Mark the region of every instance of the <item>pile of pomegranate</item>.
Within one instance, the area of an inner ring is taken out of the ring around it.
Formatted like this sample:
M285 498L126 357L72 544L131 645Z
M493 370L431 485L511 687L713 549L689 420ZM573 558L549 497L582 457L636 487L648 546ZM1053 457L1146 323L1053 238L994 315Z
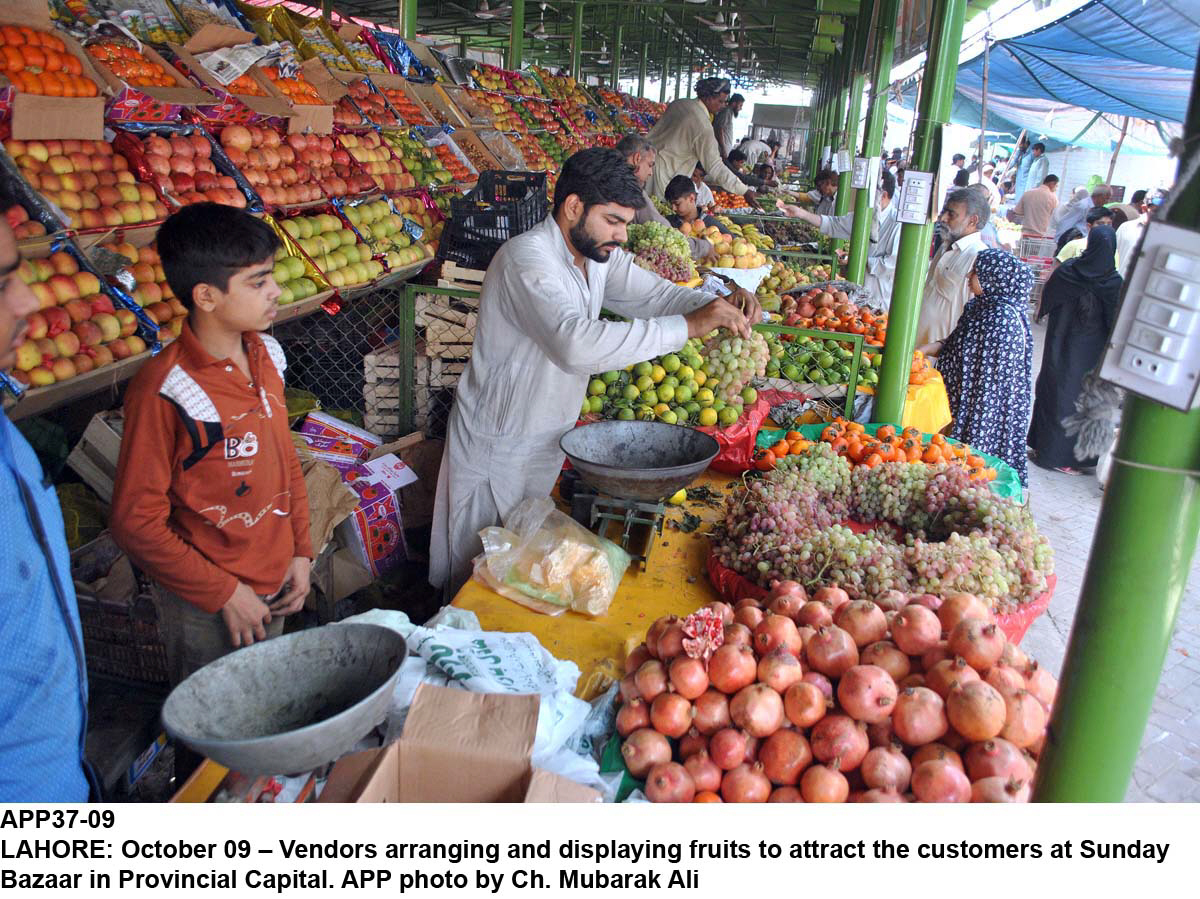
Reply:
M783 580L763 600L743 599L734 606L715 601L684 619L673 616L658 619L626 660L616 721L625 766L652 802L1027 802L1057 685L1053 676L1006 639L986 605L971 594L908 596L893 590L872 599L852 600L840 587L824 586L809 597L800 583Z

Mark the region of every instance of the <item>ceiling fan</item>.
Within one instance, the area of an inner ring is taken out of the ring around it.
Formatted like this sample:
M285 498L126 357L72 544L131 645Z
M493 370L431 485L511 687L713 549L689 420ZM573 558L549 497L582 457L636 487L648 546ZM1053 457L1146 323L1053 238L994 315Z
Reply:
M584 49L580 51L582 54L591 55L600 55L596 62L602 65L608 64L610 60L608 56L608 51L606 43L602 43L601 50L592 50Z
M551 34L546 31L544 23L544 14L547 8L551 8L545 3L541 3L540 9L539 21L536 28L526 33L537 40L543 41L558 40L567 40L572 39L570 35Z
M738 25L738 14L735 10L730 12L727 21L723 12L719 8L712 20L697 15L697 21L704 23L711 30L718 33L735 30L762 29L772 28L772 25Z
M478 8L474 10L469 9L453 2L448 2L447 5L459 10L474 18L482 20L496 20L511 17L511 5L506 5L490 8L486 0L480 0Z

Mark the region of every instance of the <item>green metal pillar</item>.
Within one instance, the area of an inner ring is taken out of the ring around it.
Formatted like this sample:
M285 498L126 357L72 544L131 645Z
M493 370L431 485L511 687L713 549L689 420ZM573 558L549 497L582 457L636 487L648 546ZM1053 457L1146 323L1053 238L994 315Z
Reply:
M682 54L676 63L675 78L675 95L674 99L678 100L681 96L683 67Z
M810 131L811 137L811 145L809 151L809 168L810 178L814 178L819 168L821 150L823 146L828 87L828 76L826 72L819 83L814 99L812 127Z
M403 37L407 40L413 40L416 35L418 12L418 0L400 0L400 21L399 26Z
M1124 799L1174 627L1200 531L1200 485L1192 474L1200 461L1200 411L1178 412L1131 394L1126 397L1113 468L1106 487L1045 746L1039 760L1034 800L1050 802L1119 802ZM1190 228L1200 225L1200 178L1179 186L1165 220ZM1200 68L1194 78L1178 173L1182 174L1200 150Z
M575 6L573 16L571 64L571 77L577 81L581 80L582 45L583 35L583 21L585 4L580 3Z
M638 90L638 96L644 98L645 94L645 85L647 74L647 66L650 49L650 42L643 42L641 46L641 53L639 63Z
M667 84L670 74L670 63L669 59L665 59L663 65L663 69L661 74L659 103L666 103L667 93Z
M871 98L867 116L862 156L869 160L880 156L886 121L886 111L895 44L899 0L882 0L877 12L875 33L875 62L871 82ZM870 190L857 190L854 200L854 219L847 268L844 276L849 280L862 284L865 278L870 231L873 215Z
M623 36L623 24L618 24L616 28L612 60L612 72L611 77L613 91L619 90L619 82L621 66L621 47Z
M877 392L874 419L883 422L900 422L906 396L932 236L933 221L922 224L902 224L885 347ZM914 125L914 149L909 168L930 173L939 162L934 156L942 126L948 121L956 82L956 71L965 15L966 0L945 0L934 5L929 28L930 42L919 101L919 113ZM934 197L934 215L939 211Z
M845 125L838 149L845 149L853 156L857 148L858 126L861 113L863 93L865 89L865 51L870 35L870 13L864 11L856 21L853 34L853 47L848 59L848 96L845 115ZM850 211L853 191L851 184L853 172L851 167L839 173L837 194L835 202L835 215L843 215ZM844 241L836 240L832 242L835 248L843 245Z
M510 70L519 70L523 63L523 55L525 20L525 0L511 0L511 21L510 40L508 60L508 66Z

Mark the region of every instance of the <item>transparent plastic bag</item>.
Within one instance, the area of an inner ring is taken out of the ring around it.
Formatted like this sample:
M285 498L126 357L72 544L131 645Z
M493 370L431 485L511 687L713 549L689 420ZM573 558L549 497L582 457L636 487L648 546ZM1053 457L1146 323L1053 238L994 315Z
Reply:
M525 499L511 513L503 527L488 527L479 532L485 552L475 559L474 573L477 579L503 596L544 614L557 615L569 609L592 616L599 616L607 611L631 559L621 547L588 531L568 516L557 510L549 497Z

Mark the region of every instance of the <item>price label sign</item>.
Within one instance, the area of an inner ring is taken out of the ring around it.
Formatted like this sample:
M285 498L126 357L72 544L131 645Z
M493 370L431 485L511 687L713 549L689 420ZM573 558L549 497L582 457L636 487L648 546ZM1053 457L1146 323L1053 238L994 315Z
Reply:
M903 185L900 194L898 217L902 223L917 224L926 224L929 220L930 202L933 192L934 173L909 170L905 172Z
M848 150L839 150L837 153L837 169L838 173L851 171L853 164L853 158Z

